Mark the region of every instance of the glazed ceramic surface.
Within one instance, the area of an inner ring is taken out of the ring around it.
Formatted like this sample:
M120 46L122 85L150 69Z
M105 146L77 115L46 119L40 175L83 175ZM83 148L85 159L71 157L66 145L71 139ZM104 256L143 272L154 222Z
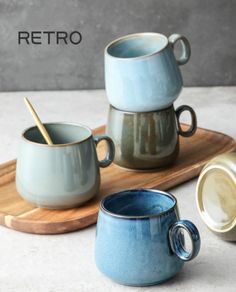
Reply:
M183 266L184 262L192 259L198 254L200 247L200 237L197 229L194 224L187 220L179 220L179 216L176 199L170 194L158 190L139 189L135 190L128 190L113 194L103 199L100 206L97 227L95 253L96 264L99 270L114 281L125 285L140 286L153 285L164 281L172 277L178 273ZM189 235L192 242L192 250L188 252L184 247L184 237L181 231L182 228L186 230Z
M114 157L114 146L112 140L106 136L98 136L93 138L91 130L84 126L75 124L59 123L53 123L49 124L44 124L55 145L51 146L47 145L36 127L29 128L23 133L20 150L17 161L16 176L16 184L17 190L24 199L40 207L56 209L68 208L76 206L90 199L96 195L99 190L100 182L100 174L99 167L106 167L111 163ZM106 140L108 147L108 152L106 158L102 161L98 161L96 150L96 144L102 140Z
M142 170L153 169L166 166L175 162L179 152L179 134L185 137L193 136L197 128L196 114L191 107L184 105L176 109L172 106L164 110L158 111L138 113L120 111L111 106L109 111L106 131L107 135L111 137L115 145L116 151L114 162L120 166L125 168ZM186 110L190 112L192 119L192 124L187 132L182 131L179 120L180 114Z
M169 107L178 96L181 91L183 83L181 73L178 66L187 63L190 57L190 45L187 39L183 36L176 34L171 35L169 38L161 34L155 33L138 33L125 36L111 42L105 49L105 77L106 91L110 104L119 109L125 111L142 112L158 110ZM182 45L182 54L180 58L176 60L174 53L174 44L179 40Z
M231 241L236 241L236 153L228 153L216 157L208 163L200 174L197 186L197 203L198 209L203 220L210 229L216 234L223 239Z

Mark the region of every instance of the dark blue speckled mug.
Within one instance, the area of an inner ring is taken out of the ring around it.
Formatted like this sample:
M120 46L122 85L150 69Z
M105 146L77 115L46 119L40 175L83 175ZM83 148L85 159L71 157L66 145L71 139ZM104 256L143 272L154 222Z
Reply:
M197 256L200 248L200 236L198 231L194 224L187 220L180 220L179 217L176 198L170 194L159 190L141 189L134 189L116 193L104 198L101 202L97 226L95 253L95 257L97 266L100 271L113 280L124 285L139 286L144 286L157 284L166 280L177 274L183 266L185 261L188 261ZM183 229L187 231L191 240L192 245L191 252L185 249Z

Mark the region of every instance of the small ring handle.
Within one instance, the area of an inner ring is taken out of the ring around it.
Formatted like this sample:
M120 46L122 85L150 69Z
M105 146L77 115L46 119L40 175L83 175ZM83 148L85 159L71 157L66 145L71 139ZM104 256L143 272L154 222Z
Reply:
M113 142L111 138L105 135L94 136L94 141L96 145L97 146L99 142L103 140L106 141L108 148L108 150L104 159L98 161L100 167L104 168L108 166L113 162L115 154L115 147Z
M192 107L191 107L187 105L183 105L179 107L175 110L175 111L177 119L177 124L178 132L181 136L185 137L189 137L195 134L195 133L197 129L197 119L196 114ZM182 130L180 122L180 117L183 111L189 111L189 112L191 116L191 124L188 130L184 131Z
M182 65L186 64L189 60L191 55L191 47L189 42L187 38L179 34L172 34L168 39L170 44L174 50L174 46L177 41L180 41L182 46L182 53L179 59L176 59L178 65Z
M169 235L170 245L172 250L178 257L184 261L189 261L196 257L198 255L200 248L201 243L200 236L198 230L194 224L191 221L187 220L181 220L179 221L178 221L172 225L169 231ZM186 230L191 240L192 244L192 248L190 252L186 251L184 245L183 234L180 232L182 228Z

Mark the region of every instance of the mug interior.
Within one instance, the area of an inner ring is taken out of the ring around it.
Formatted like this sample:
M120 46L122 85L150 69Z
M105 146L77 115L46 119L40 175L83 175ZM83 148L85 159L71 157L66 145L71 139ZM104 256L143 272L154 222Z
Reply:
M107 53L112 56L118 58L135 58L143 56L151 55L160 51L166 47L168 43L168 39L163 35L156 33L142 33L136 34L126 36L114 41L108 45L107 49Z
M53 142L53 144L58 145L66 144L75 143L81 142L89 138L92 134L90 129L84 126L75 124L63 123L49 123L44 125L47 131ZM36 126L35 126L28 129L23 133L23 137L27 140L31 142L42 144L47 144L42 135Z
M236 222L236 186L235 182L231 176L228 172L220 168L216 167L208 170L202 177L201 182L199 186L198 194L199 206L203 217L208 226L214 230L219 232L229 230Z
M171 195L167 193L160 191L156 190L140 189L135 190L129 190L116 193L107 197L102 200L101 205L102 210L109 214L117 217L132 218L143 218L147 217L158 216L166 212L175 207L176 203L176 199Z

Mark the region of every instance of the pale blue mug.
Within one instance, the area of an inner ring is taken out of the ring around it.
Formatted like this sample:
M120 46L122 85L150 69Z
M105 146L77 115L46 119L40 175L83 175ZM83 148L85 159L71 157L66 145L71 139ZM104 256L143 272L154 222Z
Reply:
M173 34L168 38L160 33L138 33L122 37L111 42L105 49L105 81L107 97L111 105L120 110L138 112L144 112L164 109L172 105L180 93L183 85L182 77L179 66L187 63L191 54L191 50L189 42L184 36L177 34ZM182 47L182 54L177 60L174 53L174 44L180 40Z
M16 184L17 190L22 197L31 203L39 207L54 209L62 209L75 207L91 199L99 192L100 182L100 172L99 167L106 167L110 165L114 158L114 145L112 141L108 136L102 135L93 137L92 132L88 127L79 124L65 123L47 123L45 126L54 144L52 145L47 145L37 127L35 126L28 129L23 132L19 154L17 159L16 176ZM96 146L101 140L105 140L108 147L106 157L99 162L96 151Z

